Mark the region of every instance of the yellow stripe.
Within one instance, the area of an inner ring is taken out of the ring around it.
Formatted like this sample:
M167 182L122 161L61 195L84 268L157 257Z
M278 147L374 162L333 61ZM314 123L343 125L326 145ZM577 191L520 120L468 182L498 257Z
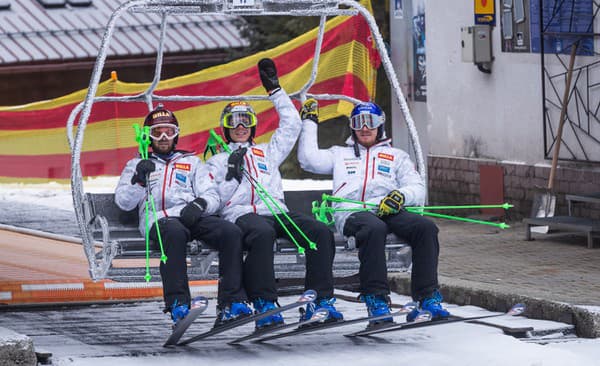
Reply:
M40 130L0 131L0 137L3 142L0 146L0 155L23 155L27 156L53 154L71 154L67 143L65 127ZM134 131L132 125L143 121L144 115L137 118L122 118L106 120L88 125L86 129L86 138L82 147L83 152L109 149L117 147L136 147ZM351 42L330 51L322 55L319 69L323 71L316 80L317 83L332 78L343 76L350 71L363 81L366 85L365 70L354 70L358 64L371 65L367 63L352 63L359 57L368 61L368 52L360 42ZM227 101L207 104L178 111L177 116L181 125L181 135L183 136L218 127L220 114ZM281 79L282 85L291 85L292 88L299 89L310 76L311 63L309 62L303 66L286 75ZM326 120L349 112L347 107L338 110L328 109L321 111L321 119ZM258 101L251 103L258 114L273 107L270 101ZM340 55L346 55L351 53L354 55L345 63L340 61ZM261 86L247 92L253 94L259 94L263 92Z

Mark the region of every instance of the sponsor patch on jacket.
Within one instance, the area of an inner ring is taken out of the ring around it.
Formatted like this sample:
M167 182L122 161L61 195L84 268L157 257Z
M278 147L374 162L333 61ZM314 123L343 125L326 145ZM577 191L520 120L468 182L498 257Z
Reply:
M187 176L181 173L176 173L175 176L175 178L177 182L186 183L187 179Z
M174 168L177 169L188 171L192 170L191 169L191 164L185 163L175 163Z
M264 172L265 172L269 169L267 169L267 165L262 163L257 163L258 169Z
M377 170L382 172L389 173L390 171L390 167L388 166L382 165L378 165L377 168Z
M257 156L263 157L265 156L264 152L260 149L256 148L252 148L252 153Z
M379 152L381 153L378 153L378 158L385 159L385 160L394 161L394 156L390 154L383 153Z

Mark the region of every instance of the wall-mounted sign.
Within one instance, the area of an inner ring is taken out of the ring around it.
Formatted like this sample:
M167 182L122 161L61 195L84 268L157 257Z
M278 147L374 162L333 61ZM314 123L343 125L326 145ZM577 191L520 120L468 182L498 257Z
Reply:
M474 20L475 24L483 24L492 26L496 25L495 0L474 0Z
M394 11L393 13L395 18L398 19L403 19L403 0L395 0L394 3Z

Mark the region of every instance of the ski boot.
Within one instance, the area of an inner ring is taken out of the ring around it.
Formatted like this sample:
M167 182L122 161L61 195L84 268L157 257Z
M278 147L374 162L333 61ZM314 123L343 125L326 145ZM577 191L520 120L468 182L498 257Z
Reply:
M441 303L443 300L442 296L438 290L436 290L429 296L425 297L419 301L420 306L412 310L407 316L407 321L410 322L414 321L420 311L429 311L432 315L431 319L434 320L444 319L448 318L450 314L447 310L442 307Z
M361 301L364 301L366 305L369 317L383 316L384 315L391 314L389 306L390 302L391 302L389 297L385 295L378 295L369 294L365 295L362 295L359 297ZM377 325L384 323L393 323L393 317L386 317L381 319L369 321L369 327Z
M189 306L186 304L178 304L177 300L176 299L172 306L170 311L172 320L173 320L174 325L176 325L178 321L179 321L186 317L189 313Z
M214 327L220 326L228 322L248 316L252 315L252 311L245 302L233 302L231 303L217 308L217 317L215 321Z
M327 317L324 322L334 322L343 320L343 314L337 310L333 304L334 304L336 300L333 296L332 298L319 298L314 301L307 304L306 306L306 310L302 312L300 319L301 322L305 321L311 318L313 314L317 311L321 309L326 309L329 313Z
M256 329L259 329L271 326L283 324L284 320L281 313L276 313L256 321L255 323ZM265 312L276 308L276 304L272 301L266 300L259 298L253 301L253 306L256 312L260 314Z

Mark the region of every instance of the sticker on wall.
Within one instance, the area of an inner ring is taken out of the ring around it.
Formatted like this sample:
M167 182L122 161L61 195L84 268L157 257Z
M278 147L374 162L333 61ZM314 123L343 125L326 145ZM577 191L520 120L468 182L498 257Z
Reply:
M427 86L426 61L425 44L426 28L425 21L425 4L424 0L417 0L412 4L414 5L413 22L413 46L414 54L413 67L414 89L414 100L426 102L427 100Z
M394 11L393 13L395 18L398 19L403 19L403 0L395 0L394 3Z

